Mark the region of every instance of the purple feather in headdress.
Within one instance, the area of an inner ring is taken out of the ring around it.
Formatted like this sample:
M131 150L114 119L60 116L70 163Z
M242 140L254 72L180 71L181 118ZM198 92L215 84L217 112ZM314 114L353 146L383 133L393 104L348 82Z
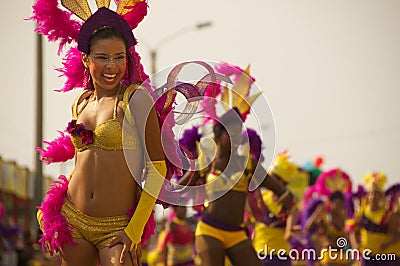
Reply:
M350 218L354 217L355 207L354 209L354 204L352 199L353 195L352 193L346 193L348 194L344 194L344 204L346 208L348 217Z
M317 230L317 226L316 225L312 226L309 230L305 230L305 227L309 218L314 212L317 208L319 206L325 202L320 199L316 198L314 198L309 201L302 213L301 221L303 238L302 241L306 249L315 249L316 247L315 248L313 244L312 237L313 233ZM307 265L315 265L316 261L315 258L311 258L307 261Z
M400 183L396 183L391 186L386 190L385 195L391 197L395 197L399 192L400 194Z
M322 199L318 198L311 198L306 205L302 213L302 226L303 228L306 224L311 215L312 215L319 205L324 204L324 202ZM312 231L311 228L310 231Z
M201 141L200 140L202 136L198 131L199 127L200 126L194 126L190 129L187 129L183 132L183 136L180 138L179 143L180 153L182 164L182 168L183 172L185 172L195 168L195 165L194 160L198 158L199 152L198 154L197 143ZM182 176L176 176L176 179L179 181Z
M313 233L318 229L316 225L310 226L312 227L308 230L304 229L308 221L312 214L316 211L317 207L324 203L324 201L318 198L314 198L309 201L303 210L301 214L301 221L302 233L303 237L302 242L305 247L306 248L310 249L311 248L316 248L313 246L312 237ZM311 260L309 260L307 264L308 265L315 265L315 261Z
M400 195L400 183L395 183L397 184L394 184L386 190L385 194L388 199L389 203L389 209L392 210L395 208L398 203Z
M353 199L355 199L359 201L361 201L361 200L367 193L365 189L362 185L358 185L357 190L354 194L353 192Z
M310 200L317 198L322 197L321 194L318 189L316 185L312 185L312 186L307 187L304 193L302 204L303 210Z
M250 148L250 154L252 158L258 161L262 162L264 161L264 157L262 154L262 141L260 137L255 130L252 129L248 127L246 131L242 133L242 145L246 140L247 137L249 142Z
M197 142L199 142L202 136L198 131L199 130L199 126L194 126L190 129L185 130L182 137L179 141L180 145L185 147L193 156L193 160L194 159L198 157L197 145Z
M40 147L37 147L36 150L40 151L40 156L41 160L47 164L60 162L64 162L73 158L75 154L75 148L73 145L69 134L65 132L59 131L60 136L49 142L44 140L43 144L48 146L44 148Z

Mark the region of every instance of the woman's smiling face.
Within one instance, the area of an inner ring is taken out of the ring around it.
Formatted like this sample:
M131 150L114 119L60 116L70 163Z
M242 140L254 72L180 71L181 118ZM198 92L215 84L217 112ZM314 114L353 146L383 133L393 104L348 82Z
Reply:
M113 90L119 85L122 78L124 77L127 66L126 56L126 47L125 43L121 38L113 37L95 40L91 46L90 54L84 59L89 69L95 89Z

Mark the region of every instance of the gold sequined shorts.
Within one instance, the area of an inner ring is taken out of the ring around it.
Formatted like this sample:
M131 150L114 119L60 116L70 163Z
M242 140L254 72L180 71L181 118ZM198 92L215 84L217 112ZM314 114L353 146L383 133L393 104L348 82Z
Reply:
M125 215L109 217L93 217L85 214L79 210L69 201L65 198L64 204L61 210L61 214L66 218L68 226L71 228L72 236L73 238L84 239L90 242L94 245L99 249L106 247L117 235L121 233L128 224L131 219Z

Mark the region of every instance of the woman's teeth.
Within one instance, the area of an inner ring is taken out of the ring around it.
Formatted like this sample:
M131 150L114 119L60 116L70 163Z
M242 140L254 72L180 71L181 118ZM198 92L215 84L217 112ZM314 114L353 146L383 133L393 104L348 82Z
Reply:
M116 74L103 74L104 77L108 79L113 79L118 75Z

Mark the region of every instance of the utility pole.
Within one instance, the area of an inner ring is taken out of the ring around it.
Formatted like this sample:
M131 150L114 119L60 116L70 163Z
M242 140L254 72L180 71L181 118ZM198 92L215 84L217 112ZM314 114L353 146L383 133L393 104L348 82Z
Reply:
M43 133L43 40L42 35L36 32L36 107L35 105L36 110L35 137L35 147L42 147ZM35 206L39 206L41 204L43 193L43 167L42 162L38 155L35 151L35 168L34 197L34 202Z

